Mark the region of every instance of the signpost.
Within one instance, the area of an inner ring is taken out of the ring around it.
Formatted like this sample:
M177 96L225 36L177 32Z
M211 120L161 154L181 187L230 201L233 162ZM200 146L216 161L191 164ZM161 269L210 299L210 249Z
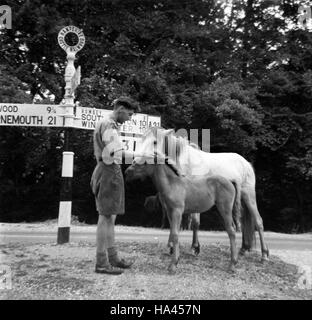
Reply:
M74 62L76 53L82 49L85 43L85 39L83 31L74 26L66 26L58 33L58 42L60 46L67 54L67 64L65 70L65 94L64 98L65 102L63 106L64 110L65 141L64 145L62 167L62 180L60 196L57 243L61 244L69 242L71 215L72 201L72 186L73 168L74 152L70 151L69 134L69 127L73 127L74 121L74 89L80 82L80 68L75 69ZM75 34L78 38L78 43L75 45L70 45L66 43L66 35L70 33Z
M72 203L72 184L74 152L70 149L69 136L70 128L94 130L97 122L108 116L111 111L106 109L87 108L74 105L74 94L75 90L80 83L81 73L80 66L76 69L74 65L75 54L82 49L85 43L85 38L82 30L74 26L67 26L60 31L58 35L58 41L60 46L67 54L67 64L65 70L65 90L64 103L60 105L0 103L0 126L20 126L43 127L57 127L64 128L64 147L62 161L62 181L61 186L58 225L57 243L62 244L69 241ZM161 125L161 117L138 113L133 116L131 120L121 125L120 132L126 150L136 151L141 137L147 128ZM68 33L74 33L78 39L77 45L68 45L65 38Z

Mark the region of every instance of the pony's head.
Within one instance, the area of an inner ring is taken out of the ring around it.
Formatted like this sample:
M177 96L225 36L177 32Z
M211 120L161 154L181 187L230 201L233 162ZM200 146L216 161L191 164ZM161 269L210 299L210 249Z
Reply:
M161 155L165 155L165 138L173 134L175 130L171 129L165 129L161 127L151 127L146 131L142 137L139 149L137 151L140 155L147 156L154 155L155 152Z
M133 160L132 165L127 168L125 172L126 182L132 181L134 180L138 180L138 179L142 181L146 179L147 177L151 177L152 176L154 172L154 168L155 156L140 156Z
M159 127L150 127L145 133L142 138L140 147L137 152L144 156L153 155L155 152L160 155L163 155L163 157L168 157L171 164L176 164L178 161L180 156L187 155L189 150L199 149L197 145L188 141L185 137L180 135L176 136L173 129L166 129ZM134 159L137 161L139 159Z
M133 162L131 166L127 168L125 172L126 178L126 182L138 179L143 180L147 177L152 177L155 172L156 166L161 165L169 167L174 174L178 177L182 176L177 166L167 157L154 151L154 155L147 155L136 158Z

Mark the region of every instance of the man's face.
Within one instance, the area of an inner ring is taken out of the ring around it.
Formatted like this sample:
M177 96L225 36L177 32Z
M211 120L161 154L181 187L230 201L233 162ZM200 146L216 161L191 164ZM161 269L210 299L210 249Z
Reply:
M134 111L123 106L121 106L118 113L118 121L119 123L123 123L131 119L131 118L134 113Z

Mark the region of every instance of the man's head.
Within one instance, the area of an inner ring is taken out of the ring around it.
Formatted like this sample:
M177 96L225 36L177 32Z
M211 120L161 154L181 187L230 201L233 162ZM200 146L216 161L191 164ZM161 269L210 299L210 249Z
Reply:
M138 108L136 104L131 98L124 96L121 97L113 101L114 112L116 116L117 122L122 123L131 119L131 117L134 113L138 111Z

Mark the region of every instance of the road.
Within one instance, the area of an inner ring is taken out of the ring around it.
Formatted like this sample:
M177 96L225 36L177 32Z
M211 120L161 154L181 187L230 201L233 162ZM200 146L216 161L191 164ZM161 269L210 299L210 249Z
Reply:
M2 245L8 243L47 243L56 242L56 231L32 230L1 230L0 235L0 244ZM270 249L275 250L282 250L311 251L312 255L312 244L311 237L304 238L299 238L295 236L278 234L277 236L270 234L265 234L266 241ZM168 239L169 230L161 230L153 229L150 232L148 229L136 231L135 227L132 231L129 227L129 230L116 230L116 237L117 241L144 241L161 242L166 243ZM199 233L199 240L201 244L208 244L219 243L229 245L229 240L227 234L221 232L219 233L203 231ZM81 241L95 242L95 228L91 230L81 230L71 231L70 236L70 240L74 242ZM192 231L181 231L178 239L182 242L191 243L192 239ZM237 235L237 239L238 243L241 243L241 235ZM258 238L257 237L257 249L260 245Z

